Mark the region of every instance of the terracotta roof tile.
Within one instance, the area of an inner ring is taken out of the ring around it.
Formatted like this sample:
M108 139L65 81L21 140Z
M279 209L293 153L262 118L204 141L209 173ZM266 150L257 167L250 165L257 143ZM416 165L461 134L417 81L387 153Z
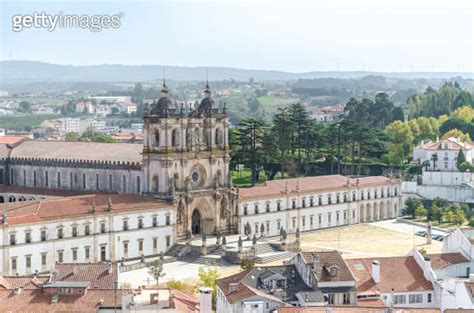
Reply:
M18 143L24 140L28 140L28 137L24 136L0 136L0 144L4 144L13 145Z
M431 261L431 265L433 269L441 269L451 265L468 262L470 261L460 253L441 253L439 254L430 254L426 255L429 256Z
M249 199L279 195L284 194L287 183L289 193L301 193L335 189L339 189L343 187L347 187L348 178L341 175L328 175L324 176L318 176L297 178L276 180L267 181L263 183L250 188L239 188L239 197L242 199ZM391 182L400 182L397 180L390 180L389 178L382 176L371 176L369 177L363 177L359 178L359 186L367 186L383 184L387 184ZM348 181L354 188L358 182L353 178Z
M75 196L60 198L54 198L37 200L24 202L6 203L8 224L22 224L40 221L52 220L62 218L69 218L73 217L98 215L108 213L106 210L110 198L112 202L112 212L128 212L171 207L168 203L136 195L128 194L90 194L88 195ZM94 203L96 207L96 212L92 214L91 210Z
M354 281L355 279L351 273L346 263L338 251L334 250L334 251L303 252L300 252L307 264L311 264L313 259L313 255L317 255L319 259L318 262L317 277L318 281L326 282L333 281ZM337 270L336 275L334 277L330 275L329 270L331 266L336 266Z
M18 158L49 159L71 160L94 161L103 161L136 162L141 163L143 144L119 143L76 142L46 141L25 141L13 149L11 153L11 157Z
M404 256L400 257L365 258L361 259L351 259L345 260L356 278L356 286L358 293L370 294L389 293L392 289L396 292L419 291L424 290L433 290L432 283L425 279L423 272L412 256ZM372 278L372 263L375 259L380 262L380 283L376 284Z
M109 273L109 264L105 263L55 263L55 268L58 272L57 281L86 281L91 283L91 288L108 289L114 289L114 284L118 275L117 268L117 264L110 264L111 268L111 273Z
M331 306L331 312L336 313L386 313L388 308L378 308L359 306ZM327 313L328 311L326 307L282 307L277 309L277 313ZM440 309L434 308L394 308L392 313L441 313Z

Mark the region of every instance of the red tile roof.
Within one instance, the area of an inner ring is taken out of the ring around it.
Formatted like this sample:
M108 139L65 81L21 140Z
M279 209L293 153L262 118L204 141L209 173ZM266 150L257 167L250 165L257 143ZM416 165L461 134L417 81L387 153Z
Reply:
M322 282L337 281L354 281L354 278L346 263L338 251L334 250L334 251L303 252L300 252L307 264L312 264L313 260L313 255L318 255L318 268L316 274L317 279ZM335 265L337 269L335 277L331 276L329 272L329 268Z
M426 290L433 290L432 283L425 279L422 270L412 256L405 256L401 257L364 258L360 259L351 259L345 260L356 278L356 287L359 294L375 294L391 292L392 288L397 292L419 291ZM372 262L376 260L380 262L380 283L376 284L372 278Z
M249 199L279 195L284 194L287 186L289 194L296 193L302 193L327 190L338 189L348 186L348 177L340 175L328 175L324 176L317 176L288 179L274 180L268 181L250 188L239 188L239 197L242 199ZM399 181L382 176L359 177L359 186L364 187L368 187L373 185L377 185L393 183L399 183ZM357 179L349 178L349 182L353 188L357 186Z
M386 313L388 308L378 308L358 306L331 306L331 312L336 313ZM328 313L327 307L282 307L277 309L277 313ZM441 313L440 309L434 308L394 308L392 313Z
M441 253L439 254L430 254L426 255L430 258L431 262L431 265L433 269L441 269L447 267L451 265L468 262L470 261L460 253Z
M24 140L26 140L29 138L25 136L0 136L0 144L4 144L13 145Z
M11 153L11 157L18 158L45 159L73 160L92 161L132 162L141 164L143 144L120 143L77 142L41 141L25 141L13 149Z
M116 292L112 289L105 290L99 289L89 289L85 294L77 296L75 295L60 295L57 303L51 303L52 296L45 293L40 289L33 289L31 290L24 290L18 294L14 294L13 290L0 290L0 304L1 312L33 312L38 313L61 312L87 312L96 313L99 307L110 308L114 307L116 300L117 306L121 306L122 300L122 295L128 291L120 290Z
M105 209L107 208L109 199L112 201L112 212L128 212L171 207L168 203L136 195L128 194L90 194L88 195L75 196L60 198L54 198L23 202L7 203L5 205L7 209L7 220L8 224L23 224L27 223L51 220L62 218L83 217L109 213ZM90 212L94 203L96 207L95 213Z
M418 149L435 150L458 150L462 148L463 149L472 149L473 147L472 142L464 142L454 137L448 137L450 138L443 139L435 142L431 142L431 141L417 147ZM450 142L450 147L449 149L445 149L442 145L446 142Z
M55 268L58 272L57 281L86 281L91 283L90 288L108 289L114 289L114 285L118 275L117 268L117 264L97 263L55 263ZM111 271L109 274L109 265Z

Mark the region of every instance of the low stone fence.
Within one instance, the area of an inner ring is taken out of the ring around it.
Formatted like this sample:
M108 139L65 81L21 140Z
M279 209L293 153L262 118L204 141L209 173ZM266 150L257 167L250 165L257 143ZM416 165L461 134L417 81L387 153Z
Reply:
M404 223L421 227L426 228L427 228L427 224L426 223L418 222L401 218L397 218L397 222ZM436 226L432 226L432 229L435 230L449 234L450 232L450 230L442 228Z

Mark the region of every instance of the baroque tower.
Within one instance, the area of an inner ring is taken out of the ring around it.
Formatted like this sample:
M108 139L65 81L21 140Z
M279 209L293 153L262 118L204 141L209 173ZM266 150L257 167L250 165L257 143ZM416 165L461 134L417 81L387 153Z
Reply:
M220 111L211 97L211 92L208 83L204 91L204 98L198 106L191 108L186 108L178 105L169 98L167 85L164 81L160 99L150 104L146 104L144 118L144 127L145 137L143 153L144 174L146 191L154 197L174 202L176 209L176 218L178 235L184 235L190 232L194 234L212 234L217 231L226 232L232 232L232 210L234 199L231 176L229 168L230 159L228 137L229 121L225 106Z

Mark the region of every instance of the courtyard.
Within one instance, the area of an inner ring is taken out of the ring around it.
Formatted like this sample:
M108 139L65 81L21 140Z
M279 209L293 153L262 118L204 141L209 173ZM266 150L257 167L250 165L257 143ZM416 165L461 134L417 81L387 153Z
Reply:
M440 253L443 243L433 240L430 245L426 244L426 238L412 235L420 229L391 220L369 224L359 224L300 233L301 251L330 250L340 250L345 258L370 257L399 256L408 254L413 248L424 249L429 253ZM180 280L193 284L198 283L198 269L206 264L188 263L178 261L164 264L165 275L160 281L164 283L171 280ZM135 288L141 285L155 284L149 275L147 267L137 270L121 273L120 278L122 284L128 283ZM235 265L218 266L221 278L240 271L240 267ZM265 265L279 265L283 261L279 260ZM290 234L288 238L294 241L294 235ZM274 241L279 239L270 237L269 241Z

